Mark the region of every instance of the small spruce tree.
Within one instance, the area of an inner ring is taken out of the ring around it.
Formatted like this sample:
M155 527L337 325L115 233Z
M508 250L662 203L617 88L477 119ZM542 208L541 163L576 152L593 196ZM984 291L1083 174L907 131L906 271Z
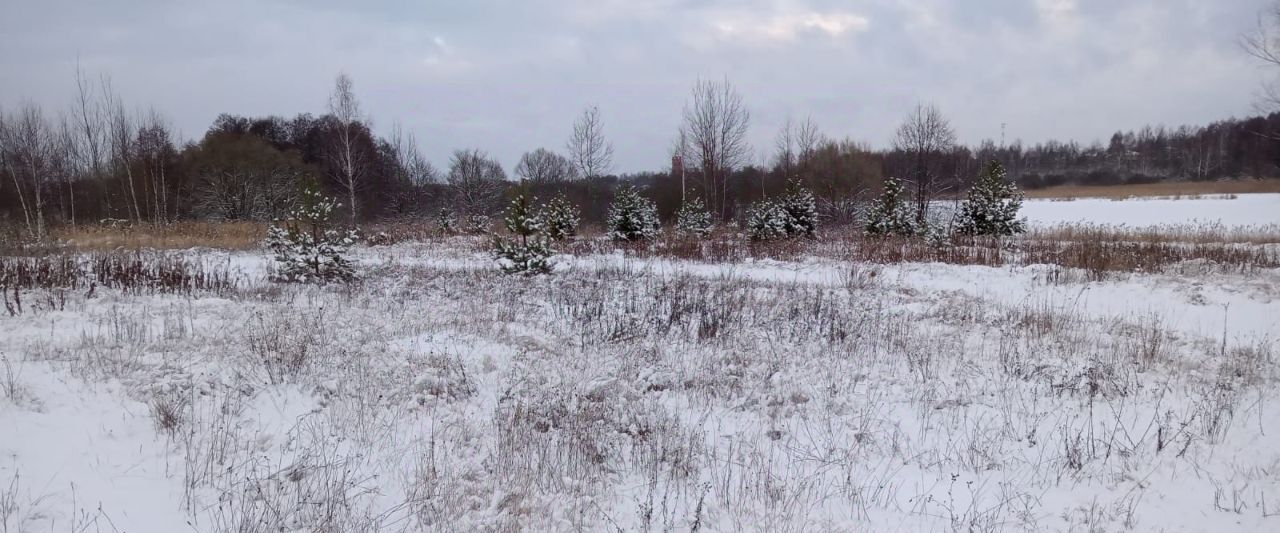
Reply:
M789 217L786 210L778 203L768 200L763 200L752 205L748 212L747 219L747 230L749 238L754 241L763 241L777 239L787 236L788 221Z
M613 240L631 242L652 238L657 235L660 226L656 207L653 202L641 196L635 188L629 185L623 185L617 192L608 213L606 223L610 236Z
M791 237L802 237L811 238L815 236L817 227L817 212L816 201L812 192L803 186L799 180L793 179L789 181L786 193L777 205L786 213L785 226L786 234Z
M436 222L439 230L444 234L451 234L457 231L457 218L454 212L447 208L441 208L437 216Z
M570 202L562 193L541 208L540 216L545 224L545 234L552 240L558 241L567 239L576 235L578 230L580 221L578 208Z
M891 177L884 182L884 191L872 208L868 215L865 230L868 235L900 235L905 236L914 235L917 230L914 216L908 203L904 201L903 186L899 179Z
M518 273L528 275L544 274L552 272L549 259L554 253L545 234L545 223L538 214L534 213L525 194L521 193L514 198L509 206L505 220L506 229L516 238L511 240L498 236L494 236L494 253L502 270L510 274Z
M696 197L682 204L676 215L676 228L678 233L682 235L704 236L709 234L714 227L713 218L700 197Z
M1013 183L1007 180L1005 171L999 161L991 160L983 169L974 185L968 192L958 217L956 229L962 235L1008 236L1025 232L1025 221L1017 217L1023 200L1022 194Z
M471 234L481 235L488 234L491 229L491 220L490 216L483 214L472 214L467 217L467 229Z
M339 231L330 227L331 216L340 205L334 199L324 197L312 183L303 190L300 205L289 212L287 219L272 226L268 232L267 247L273 253L278 268L276 280L292 282L312 282L349 281L355 278L355 263L345 256L358 237L354 230Z

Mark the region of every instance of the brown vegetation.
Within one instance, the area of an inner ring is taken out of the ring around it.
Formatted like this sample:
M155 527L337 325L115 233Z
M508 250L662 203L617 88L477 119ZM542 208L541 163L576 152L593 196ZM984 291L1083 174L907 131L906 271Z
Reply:
M73 227L60 227L50 233L55 245L81 251L96 251L158 249L163 250L202 247L231 250L247 250L259 246L265 238L267 225L262 223L240 222L224 223L191 221L163 225L139 224L118 226L110 225L84 225Z

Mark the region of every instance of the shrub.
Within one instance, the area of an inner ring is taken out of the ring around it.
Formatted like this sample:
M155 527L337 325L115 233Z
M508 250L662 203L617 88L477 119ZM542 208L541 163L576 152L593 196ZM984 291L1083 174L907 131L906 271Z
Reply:
M684 235L704 236L710 233L714 226L712 214L706 209L703 200L699 197L682 203L676 215L676 229L679 234Z
M540 216L532 212L529 202L524 194L520 194L511 202L505 221L506 228L517 238L512 241L495 235L494 242L494 253L502 270L510 274L519 273L529 275L551 273L551 266L548 260L554 252L550 247L548 240L544 234L545 224Z
M617 191L614 201L609 210L606 223L610 236L613 240L620 241L632 242L651 238L657 234L660 226L656 207L653 202L641 196L635 188L626 184Z
M340 205L333 199L324 197L314 188L307 188L302 195L302 205L292 210L287 220L280 224L273 225L268 234L267 245L274 255L278 266L277 280L299 282L349 281L354 278L355 263L346 257L348 250L358 240L355 230L339 231L330 227L330 221L333 211Z

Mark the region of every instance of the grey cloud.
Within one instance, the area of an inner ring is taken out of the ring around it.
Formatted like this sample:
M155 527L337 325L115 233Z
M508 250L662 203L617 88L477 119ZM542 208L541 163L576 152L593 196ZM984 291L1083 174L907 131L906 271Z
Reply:
M574 116L587 104L600 104L620 171L661 168L689 86L699 77L727 77L740 87L753 113L752 144L768 149L775 130L787 116L813 115L829 135L886 145L901 116L919 99L938 102L966 142L999 135L1000 123L1008 123L1010 135L1034 142L1050 138L1091 140L1147 123L1199 123L1249 112L1260 74L1234 43L1268 1L1210 2L1187 0L998 0L722 1L533 0L525 2L183 2L129 1L94 3L55 0L14 5L0 25L0 107L30 99L54 108L69 104L76 55L88 70L108 73L129 103L159 108L189 137L198 137L219 112L250 114L321 112L334 74L348 71L378 130L398 122L416 134L428 156L441 165L454 147L481 147L511 166L522 152L540 146L561 149Z

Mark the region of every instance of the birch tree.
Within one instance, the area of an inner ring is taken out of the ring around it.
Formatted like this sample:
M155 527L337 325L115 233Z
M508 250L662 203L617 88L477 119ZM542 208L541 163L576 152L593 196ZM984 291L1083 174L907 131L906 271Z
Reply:
M122 177L125 182L124 186L127 196L129 215L136 221L141 221L143 217L135 178L133 174L135 124L133 119L126 110L123 101L112 90L109 81L104 80L103 85L107 134L110 156L117 175Z
M66 168L62 142L56 130L38 106L29 103L21 106L14 114L7 116L0 114L0 163L12 178L28 233L33 239L42 240L46 233L46 189Z
M368 162L363 152L356 146L359 130L364 121L360 106L354 94L352 80L346 73L340 73L336 79L334 89L329 100L329 111L336 121L338 127L328 154L334 167L335 177L347 194L348 205L350 213L350 227L355 228L358 223L358 209L356 193L366 172Z

